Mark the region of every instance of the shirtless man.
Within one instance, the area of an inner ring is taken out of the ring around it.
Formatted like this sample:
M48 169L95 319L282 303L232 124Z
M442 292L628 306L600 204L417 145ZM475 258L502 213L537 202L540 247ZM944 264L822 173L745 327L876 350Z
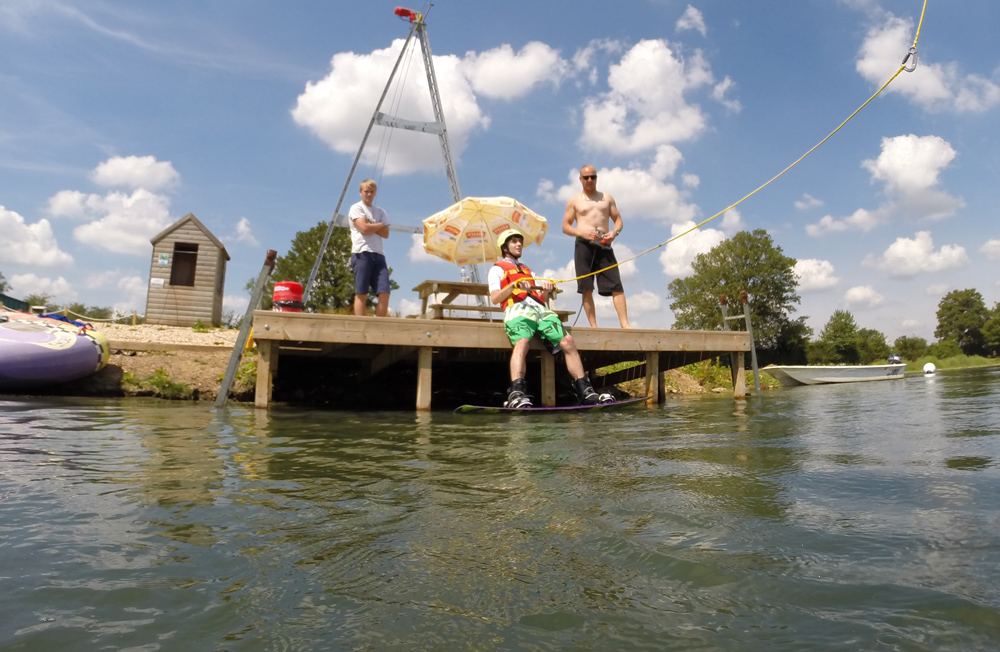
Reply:
M586 164L580 171L582 191L567 202L562 229L564 233L576 237L575 262L577 276L591 273L617 263L611 245L623 229L623 220L613 197L608 193L596 191L597 175L594 167ZM611 296L622 328L631 328L627 316L626 299L620 277L619 270L617 266L596 275L598 291L601 296ZM578 291L582 296L583 307L591 327L597 327L596 312L593 296L594 278L592 274L578 281ZM613 222L615 229L609 230L609 221Z

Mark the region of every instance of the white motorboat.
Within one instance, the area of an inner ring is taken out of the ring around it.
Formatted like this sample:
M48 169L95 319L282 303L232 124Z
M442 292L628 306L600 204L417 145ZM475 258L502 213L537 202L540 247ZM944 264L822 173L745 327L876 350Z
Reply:
M762 372L767 373L786 386L809 385L836 383L848 383L900 379L904 378L906 366L904 363L878 365L770 365L761 369Z

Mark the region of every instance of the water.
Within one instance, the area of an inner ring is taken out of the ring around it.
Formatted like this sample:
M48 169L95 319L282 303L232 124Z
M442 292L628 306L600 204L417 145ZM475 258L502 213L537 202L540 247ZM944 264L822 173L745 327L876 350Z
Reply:
M0 400L0 650L608 650L987 650L1000 646L1000 368L862 385L780 389L740 404L725 396L671 399L663 409L537 418L255 410L141 400Z

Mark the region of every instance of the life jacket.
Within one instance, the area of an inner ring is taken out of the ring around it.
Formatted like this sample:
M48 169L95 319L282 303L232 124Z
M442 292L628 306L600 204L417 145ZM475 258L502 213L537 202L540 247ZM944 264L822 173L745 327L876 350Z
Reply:
M510 285L519 281L533 278L531 270L525 265L517 263L513 263L505 259L501 259L494 264L504 270L504 274L499 285L503 289ZM503 305L507 308L527 298L529 295L535 298L541 305L545 305L544 297L535 291L530 292L519 288L515 288L510 296Z

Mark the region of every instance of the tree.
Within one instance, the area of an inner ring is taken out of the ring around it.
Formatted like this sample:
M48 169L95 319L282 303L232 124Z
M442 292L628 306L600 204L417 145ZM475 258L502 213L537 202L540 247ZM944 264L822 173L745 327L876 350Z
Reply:
M835 310L820 335L820 341L830 347L836 356L835 362L851 364L857 364L861 359L861 354L859 346L859 330L852 314L844 310Z
M893 346L894 350L900 354L904 360L916 360L926 354L928 344L924 338L917 337L901 336L896 339Z
M736 301L743 290L748 291L751 316L756 348L762 361L781 362L804 362L806 344L811 331L805 324L805 316L794 320L790 316L800 299L796 292L797 278L794 273L795 259L785 256L766 231L758 229L751 232L740 232L706 253L698 255L692 265L694 272L690 277L672 280L667 291L673 302L670 306L676 317L674 328L715 330L721 327L722 319L718 297L724 294Z
M939 340L954 340L966 355L975 355L985 353L985 342L982 330L990 316L979 292L973 289L951 291L941 299L937 312L938 325L934 334Z
M354 277L349 265L351 250L351 241L349 228L334 228L305 309L317 312L353 307L354 295ZM314 264L328 226L326 222L321 222L312 228L297 233L287 254L276 259L274 272L269 280L263 308L270 309L274 281L294 281L305 285ZM256 283L256 277L247 282L247 290L251 293ZM369 293L367 307L374 306L373 296ZM396 281L390 281L390 289L399 289Z
M985 347L990 356L996 356L1000 351L1000 302L997 302L990 312L987 320L983 326L982 331Z
M7 282L6 282L2 273L0 273L0 293L5 293L7 290L9 286Z
M889 347L884 334L874 329L861 328L858 332L857 336L858 348L860 356L860 363L865 365L880 361L885 364L891 351Z
M45 294L36 294L32 293L23 299L30 306L47 306L52 300L52 296Z
M108 319L112 319L114 311L110 308L94 306L87 307L84 303L75 303L67 306L67 310L71 313L69 317L73 318Z

